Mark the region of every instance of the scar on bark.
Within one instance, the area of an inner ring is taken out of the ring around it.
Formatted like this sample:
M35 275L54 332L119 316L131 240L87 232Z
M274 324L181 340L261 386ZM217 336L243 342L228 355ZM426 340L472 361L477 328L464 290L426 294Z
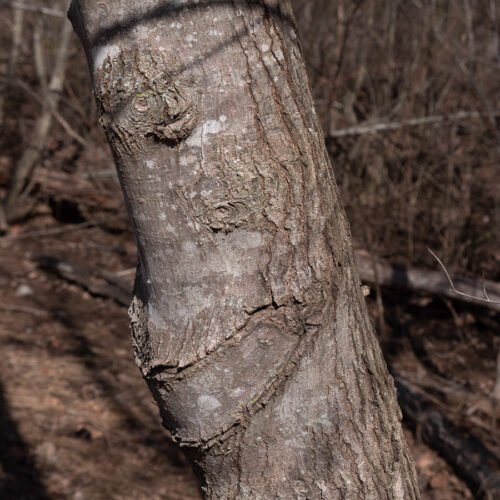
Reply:
M128 154L146 150L149 144L159 142L173 147L188 137L197 125L200 113L201 89L195 80L188 75L179 75L172 79L168 69L175 66L175 62L161 51L120 50L117 54L108 55L95 71L95 93L100 113L100 121L107 133L117 140Z
M249 320L242 331L222 344L215 350L191 364L183 366L175 366L171 363L165 364L155 354L153 344L158 335L166 335L166 332L150 331L143 286L138 282L129 312L131 320L135 358L160 409L164 425L169 431L173 440L186 447L207 449L222 441L239 427L243 426L279 392L285 382L299 366L299 361L308 350L318 328L307 327L295 317L299 312L290 310L286 307L275 308L273 304L249 312ZM235 364L239 369L233 370Z

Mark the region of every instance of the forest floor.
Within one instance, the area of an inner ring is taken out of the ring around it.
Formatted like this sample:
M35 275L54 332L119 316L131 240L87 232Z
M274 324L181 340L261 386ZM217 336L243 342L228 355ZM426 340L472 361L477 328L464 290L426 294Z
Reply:
M126 308L108 299L94 297L76 285L68 283L40 269L39 258L50 256L114 271L134 267L136 258L133 240L129 232L110 233L99 226L60 234L54 237L41 237L3 241L0 253L0 278L2 319L0 333L2 349L0 407L0 482L3 486L0 496L3 500L42 499L181 499L200 498L198 485L182 455L169 441L161 426L157 410L133 360ZM38 219L35 228L49 225Z
M27 182L25 203L34 203L27 217L0 238L0 500L147 500L201 499L200 487L182 453L171 444L151 396L133 359L126 304L138 257L109 150L98 122L83 51L75 38L59 110L65 121L57 120ZM326 131L362 124L471 110L489 111L498 101L498 10L485 11L495 2L472 2L471 34L464 35L466 12L461 2L331 2L323 0L294 0L317 108ZM425 249L427 245L439 254L452 273L500 281L500 234L499 117L466 121L327 140L329 153L351 227L355 246L391 263L436 270L438 266ZM453 470L423 433L431 408L446 417L462 437L478 439L494 457L500 457L500 414L498 404L492 397L500 339L500 314L486 307L406 290L370 287L367 304L390 368L416 387L429 403L414 420L404 420L405 433L416 467L424 500L457 500L482 497L475 485L466 486L460 471ZM59 45L59 25L54 18L25 13L23 40L14 82L6 100L0 138L0 196L3 200L18 159L30 144L36 121L43 111L44 76L35 62L35 38L41 36L47 64ZM7 75L14 12L0 16L0 76ZM127 283L119 303L106 295L111 285L100 278L107 272ZM54 262L80 270L80 283L71 280L71 272L54 273ZM52 0L50 6L65 9L67 1Z
M48 257L115 273L132 282L136 260L135 245L122 209L118 218L94 212L95 220L106 221L93 226L68 224L57 210L45 207L21 226L15 226L9 235L0 239L0 293L2 362L0 366L0 472L1 498L7 500L191 499L201 498L198 484L183 456L169 441L151 396L133 360L126 307L109 298L100 297L47 271L43 264ZM480 308L457 311L454 323L442 300L388 292L384 294L388 321L384 344L391 364L416 375L424 370L435 370L478 393L487 393L491 388L495 357L488 346L494 333L474 313L491 316ZM440 500L472 498L472 494L441 457L419 440L418 429L405 430L418 473L423 498ZM460 340L455 331L462 321L478 328L475 335ZM479 427L479 435L493 451L498 451L497 443L489 437L487 423ZM426 364L417 359L415 344L426 353ZM376 312L375 301L369 299L369 308ZM493 316L488 324L492 330L495 323ZM461 423L468 426L465 416Z

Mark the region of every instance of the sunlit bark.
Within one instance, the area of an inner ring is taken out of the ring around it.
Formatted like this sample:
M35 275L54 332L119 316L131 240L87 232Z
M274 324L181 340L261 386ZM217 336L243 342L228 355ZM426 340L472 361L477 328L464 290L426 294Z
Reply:
M368 319L352 253L349 232L312 102L289 1L180 1L73 0L70 16L86 50L102 123L110 142L139 248L140 259L131 314L136 360L159 406L165 426L186 451L202 478L207 498L418 499L415 474L402 433L394 388Z

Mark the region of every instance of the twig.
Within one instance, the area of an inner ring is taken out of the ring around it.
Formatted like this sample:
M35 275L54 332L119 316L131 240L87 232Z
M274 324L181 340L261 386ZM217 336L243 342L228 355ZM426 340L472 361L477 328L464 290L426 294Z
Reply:
M20 86L24 90L40 104L45 107L48 111L60 124L67 133L70 136L83 146L88 148L89 144L87 141L71 127L64 117L54 108L49 108L47 104L41 96L30 87L30 86L20 79L15 79L16 84Z
M483 288L485 297L483 298L462 292L457 290L451 277L443 263L435 253L429 248L427 248L431 254L437 261L443 270L447 278L451 288L450 289L451 292L461 296L480 301L488 303L496 304L500 304L500 301L495 301L490 299L487 293L486 294L484 279L483 282Z
M422 125L469 119L474 119L486 117L492 118L500 116L500 111L484 112L462 112L446 115L436 115L418 118L414 118L400 121L386 122L355 126L337 130L331 130L327 138L339 138L349 136L361 135L368 133L399 129L405 127L418 126Z
M14 305L6 304L0 301L0 309L7 311L18 312L26 313L31 314L38 316L45 316L49 313L46 311L34 308L28 306Z
M39 6L31 5L20 2L13 1L9 2L5 2L0 2L0 8L12 8L14 9L28 11L46 15L64 18L66 16L66 12L56 9Z
M492 130L497 140L497 149L500 150L500 134L497 129L494 117L498 116L492 108L490 100L482 86L479 85L475 76L470 70L468 66L468 62L458 55L462 53L462 49L455 44L452 43L452 48L450 49L445 38L435 22L432 22L433 33L442 45L446 51L452 55L454 61L459 70L466 76L469 81L470 86L474 89L477 95L482 102L485 108L488 112L485 114L489 119L492 126Z
M486 289L485 283L484 272L483 273L483 284L482 282L483 288L483 293L487 300L492 302L494 301L491 301Z
M48 228L40 230L21 233L16 235L0 237L0 243L20 240L24 239L45 237L72 231L95 227L121 218L121 216L115 216L99 221L88 221L76 224L69 225L64 227Z
M31 138L15 167L4 204L7 222L14 220L16 204L25 187L26 182L32 171L35 167L45 147L52 120L52 115L50 110L54 110L57 106L59 101L59 97L62 90L72 31L72 26L68 20L63 20L58 49L50 81L44 98L48 104L37 119Z
M119 271L114 273L116 276L121 277L130 275L136 272L137 268L135 267L131 268L130 268Z
M38 16L35 22L33 30L33 54L38 80L42 90L42 94L46 94L47 82L45 59L43 52L43 44L42 40L43 30L43 18Z

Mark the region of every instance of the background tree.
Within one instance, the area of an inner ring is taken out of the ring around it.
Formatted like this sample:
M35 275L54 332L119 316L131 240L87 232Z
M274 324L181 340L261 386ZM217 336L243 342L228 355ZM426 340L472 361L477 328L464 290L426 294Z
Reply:
M86 50L102 123L111 145L137 241L140 258L131 313L136 359L162 412L164 425L185 449L202 475L207 498L418 498L416 480L401 429L394 387L369 322L353 259L348 227L338 196L309 89L289 1L109 2L74 0L69 15Z

